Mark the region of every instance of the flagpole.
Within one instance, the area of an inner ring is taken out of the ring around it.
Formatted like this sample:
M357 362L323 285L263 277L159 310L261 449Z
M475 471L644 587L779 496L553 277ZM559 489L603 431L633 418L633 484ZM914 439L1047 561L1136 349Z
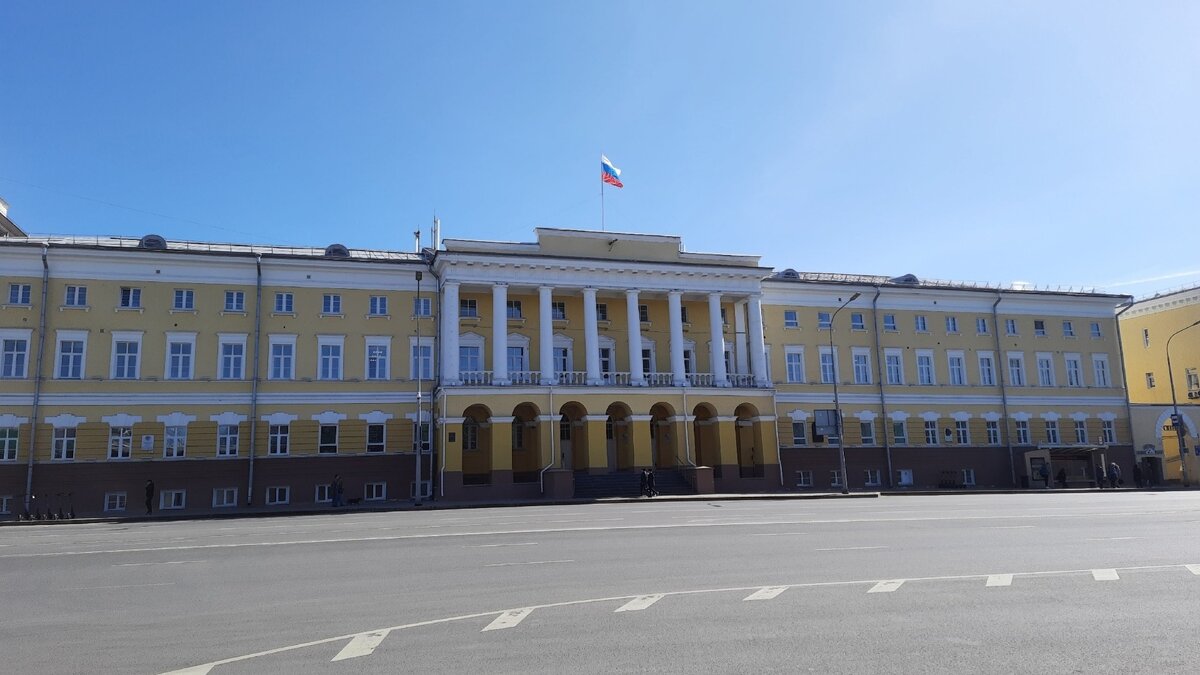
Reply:
M601 172L601 200L602 222L602 231L605 231L605 219L604 196L604 190L603 169Z

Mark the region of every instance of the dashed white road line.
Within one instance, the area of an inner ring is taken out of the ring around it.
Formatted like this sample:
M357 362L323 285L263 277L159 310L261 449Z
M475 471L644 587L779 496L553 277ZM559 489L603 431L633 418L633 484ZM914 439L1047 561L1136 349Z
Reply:
M867 591L869 593L888 593L896 591L903 584L905 580L901 579L899 580L890 580L880 581Z
M575 562L575 560L545 560L543 561L515 562L511 563L495 563L483 565L486 567L504 567L511 566L534 565L546 564L567 563Z
M516 546L525 546L538 545L538 542L523 542L521 543L507 543L491 544L469 545L464 547L475 548L507 547Z
M636 597L614 611L616 612L624 612L645 610L646 609L664 597L663 594L655 594L651 595L645 595Z
M1004 587L1011 586L1013 579L1013 574L997 574L995 575L988 575L986 583L986 587Z
M823 548L814 549L817 551L844 551L867 550L883 549L888 548L885 546L861 546L857 547L845 547Z
M789 588L788 586L778 586L774 587L765 587L760 589L743 599L745 601L768 600L773 599L781 594Z
M1143 539L1143 537L1127 536L1121 537L1111 537L1095 538L1091 538L1085 539L1088 541L1113 541L1128 540Z
M1029 529L1037 527L1033 525L1016 525L1014 526L989 526L985 529Z
M110 565L113 567L129 567L142 566L165 565L191 564L198 563L203 563L208 561L202 560L184 560L180 561L145 562L139 563L124 563Z
M751 536L792 536L807 535L810 533L802 532L783 532L781 533L751 533Z
M1090 571L1095 581L1115 581L1120 579L1116 569L1094 569Z
M68 591L103 590L114 589L120 589L164 586L175 585L175 582L163 582L161 583L133 584L123 585L110 585L104 586L82 587L59 589L57 590Z
M523 609L510 610L502 613L493 620L488 626L483 629L484 632L496 630L509 629L519 625L533 610L533 608L521 608Z
M356 635L331 661L334 662L364 656L371 654L388 635L390 630L382 630L373 632Z

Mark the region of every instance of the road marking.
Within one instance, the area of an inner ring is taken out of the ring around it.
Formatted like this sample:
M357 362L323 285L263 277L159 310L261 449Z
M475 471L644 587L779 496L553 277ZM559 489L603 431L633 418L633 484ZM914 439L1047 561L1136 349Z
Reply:
M533 565L547 564L564 563L571 563L576 561L574 560L547 560L543 561L518 562L512 563L496 563L483 565L486 567L501 567L510 566Z
M892 580L880 581L867 591L869 593L888 593L896 591L906 580L901 579L899 580Z
M744 601L765 600L773 599L781 594L789 588L788 586L778 586L774 587L766 587L762 588L743 599Z
M863 546L859 547L849 547L827 548L820 548L814 550L818 551L842 551L865 550L883 549L887 546Z
M810 533L802 532L784 532L782 533L751 533L751 536L788 536L807 535Z
M989 526L985 529L1027 529L1034 528L1037 526L1031 525L1017 525L1015 526Z
M1123 537L1115 537L1093 538L1089 538L1085 540L1089 541L1109 541L1128 540L1141 539L1144 537L1127 536Z
M524 546L535 545L539 544L536 542L524 542L522 543L510 543L494 544L472 545L464 546L467 547L478 547L480 548L497 547Z
M147 566L156 565L168 565L185 564L202 563L208 561L202 560L185 560L181 561L146 562L140 563L130 563L114 564L110 566L117 567Z
M655 594L651 595L637 596L614 611L618 612L639 611L648 608L662 598L664 594Z
M533 610L533 608L524 608L513 610L505 611L498 616L486 627L481 632L506 629L512 628L520 624Z
M1116 569L1092 569L1091 573L1095 581L1115 581L1120 579Z
M986 587L1002 587L1011 586L1013 579L1013 574L998 574L996 575L989 575L987 578Z
M1200 575L1200 565L1194 564L1189 564L1184 566L1194 575Z
M388 635L390 631L386 630L360 634L356 636L330 661L333 662L370 655Z
M119 589L175 585L175 582L165 582L163 583L133 584L125 585L116 585L102 586L67 588L58 590L67 591L100 590L115 589Z

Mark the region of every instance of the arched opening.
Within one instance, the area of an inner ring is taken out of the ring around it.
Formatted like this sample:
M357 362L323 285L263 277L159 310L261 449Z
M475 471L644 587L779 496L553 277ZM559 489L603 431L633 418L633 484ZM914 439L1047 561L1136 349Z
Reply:
M531 403L522 403L513 409L512 436L513 483L537 483L542 464L541 444L539 430L539 421L540 411L537 406Z
M698 466L719 467L720 463L719 432L717 424L717 414L715 409L711 404L701 403L694 408L692 413L694 417L693 430L695 461Z
M627 404L620 402L615 402L609 406L606 412L608 419L606 423L606 435L608 466L610 471L628 471L634 468L632 412Z
M491 412L486 406L475 404L466 409L462 426L462 468L464 485L487 485L491 483L491 475L493 463L490 424Z
M679 439L672 428L673 424L670 420L675 416L675 409L669 404L660 402L651 407L650 413L651 417L650 428L651 454L654 467L660 469L669 469L675 467L677 454L676 450Z
M587 414L586 408L580 403L572 401L565 404L559 410L558 436L559 450L563 470L584 470L588 468L588 458L587 437L584 418Z
M737 453L740 474L741 478L760 478L764 476L763 453L761 423L756 420L759 416L758 409L750 403L744 403L735 408Z

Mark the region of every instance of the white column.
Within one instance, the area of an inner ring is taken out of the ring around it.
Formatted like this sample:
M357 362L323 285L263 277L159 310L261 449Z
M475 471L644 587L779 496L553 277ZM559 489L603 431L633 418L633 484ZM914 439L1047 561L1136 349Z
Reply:
M442 323L441 352L441 377L443 385L455 385L460 383L459 364L459 282L453 281L446 281L442 288L442 303L440 319Z
M640 330L640 321L638 291L634 289L625 291L627 305L628 337L630 372L631 385L636 386L645 386L645 376L642 361L642 344Z
M539 357L542 385L551 385L555 383L553 348L552 287L548 286L539 286Z
M743 300L736 303L734 307L734 314L735 332L734 337L735 347L735 365L737 374L745 374L749 372L748 353L746 341L746 318L745 314L747 302Z
M509 383L509 378L507 366L507 284L498 283L493 285L492 290L493 305L492 368L492 385L505 385Z
M586 381L588 385L598 385L603 383L600 372L597 317L596 310L596 288L583 288L585 344Z
M757 387L770 387L770 382L767 376L766 367L764 331L761 309L761 294L750 295L749 308L749 338L751 365Z
M710 319L711 349L711 370L715 385L719 387L729 387L724 356L723 322L720 314L721 306L721 293L710 293L708 297L708 303Z
M675 386L688 386L684 363L684 348L681 309L681 291L671 291L668 293L670 338L670 357L673 376L673 382Z

